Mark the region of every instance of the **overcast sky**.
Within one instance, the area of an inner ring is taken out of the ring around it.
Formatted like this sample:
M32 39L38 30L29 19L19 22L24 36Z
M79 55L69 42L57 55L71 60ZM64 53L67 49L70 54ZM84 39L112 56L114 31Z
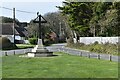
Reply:
M36 13L39 12L43 15L49 12L55 12L59 10L54 6L62 6L62 1L66 1L64 0L0 0L0 7L4 7L12 9L15 8L16 10L20 10L25 11L32 12L34 13L25 13L16 11L16 17L19 21L24 22L28 22L32 19L36 18ZM0 8L0 16L4 16L13 18L13 14L12 10L8 10L6 9ZM90 0L78 0L82 2L86 1L89 2L92 1ZM99 3L99 0L92 0L93 1L98 1ZM106 1L110 1L112 0L108 0ZM116 0L118 1L120 0Z
M19 21L24 22L28 22L32 19L36 18L36 13L38 12L43 15L49 12L55 12L59 10L54 6L62 6L62 1L65 1L63 0L28 0L30 1L26 0L5 0L1 2L3 3L1 5L0 3L1 7L11 8L10 9L16 8L14 9L16 9L16 17ZM2 8L0 8L0 16L12 17L11 18L13 17L13 11L11 10L6 9ZM31 13L26 13L17 11L18 10L26 11L29 12L33 12Z

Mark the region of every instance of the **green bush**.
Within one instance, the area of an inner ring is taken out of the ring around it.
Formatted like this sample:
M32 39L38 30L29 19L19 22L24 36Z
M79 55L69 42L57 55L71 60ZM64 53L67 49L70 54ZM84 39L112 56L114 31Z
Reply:
M47 46L51 45L53 42L48 39L44 39L44 45Z
M96 41L92 44L95 45L100 44L98 43L100 42Z
M120 55L119 52L120 54L120 49L119 48L120 44L118 43L114 44L107 42L104 44L99 44L98 41L96 41L92 44L85 45L84 43L70 43L69 41L69 45L67 44L68 47L79 49L83 50L87 50L93 52L99 53L103 53L115 55Z
M89 47L88 51L89 50L90 51L94 51L94 48L93 47Z
M36 45L38 40L37 38L29 38L30 45L31 44Z
M71 47L74 46L74 44L73 46L74 42L72 37L70 37L67 41L67 46Z

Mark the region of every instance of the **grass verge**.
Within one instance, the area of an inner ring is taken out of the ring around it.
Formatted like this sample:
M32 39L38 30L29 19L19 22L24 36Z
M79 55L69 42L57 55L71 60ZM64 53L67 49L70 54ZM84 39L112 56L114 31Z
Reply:
M103 44L98 44L98 42L94 42L96 43L86 45L83 43L71 43L73 44L70 43L66 46L68 47L82 50L86 50L91 52L100 53L114 55L120 55L120 52L118 48L118 44L113 44L109 43Z
M48 57L32 58L18 57L18 55L14 56L6 56L2 57L2 60L3 78L117 78L118 76L118 63L116 62L112 62L104 60L93 59L85 58L87 57L74 56L59 52L55 53L53 53L59 56Z
M27 44L16 44L16 45L18 48L19 49L31 48L35 47L35 45Z

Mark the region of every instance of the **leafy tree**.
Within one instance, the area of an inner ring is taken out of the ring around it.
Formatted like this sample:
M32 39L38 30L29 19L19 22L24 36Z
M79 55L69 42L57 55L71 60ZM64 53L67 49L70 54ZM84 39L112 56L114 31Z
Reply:
M77 36L90 36L89 32L89 28L88 24L90 19L91 19L92 11L91 7L91 3L79 2L71 2L67 1L62 3L64 3L64 6L63 7L57 6L61 11L63 14L67 14L69 18L69 24L72 30L74 30L77 34Z
M68 24L69 22L70 27L77 35L78 36L119 36L120 34L120 32L118 31L120 27L119 24L120 26L120 9L119 5L120 7L120 2L91 2L87 3L89 2L70 2L70 0L65 0L67 1L63 2L65 4L61 7L62 6L57 6L61 11L63 14L67 15L69 19Z
M37 38L38 36L38 24L34 23L33 24L33 20L31 20L27 28L26 28L29 34L28 33L29 38Z
M44 25L48 27L48 29L50 29L50 31L54 31L57 35L60 40L63 37L63 39L65 39L65 37L70 37L71 36L71 31L70 28L68 27L68 22L67 21L69 20L67 18L68 18L66 15L62 15L60 12L53 12L53 13L48 13L44 15L44 17L48 21L48 23ZM64 36L64 37L63 36Z
M92 7L94 8L92 8L93 12L93 15L92 20L91 18L89 25L90 23L90 28L92 31L90 32L92 32L94 36L100 36L101 35L102 36L106 34L102 33L105 31L105 27L101 25L104 23L104 22L100 22L105 20L105 17L104 17L107 11L107 10L111 9L112 3L113 2L96 2L98 3L94 3ZM101 24L99 23L103 23Z
M8 17L0 16L1 20L2 18L2 23L13 23L13 19ZM15 19L16 24L20 26L20 23L18 19Z
M119 32L118 30L119 26L118 22L119 24L119 15L118 17L119 12L118 5L118 1L117 3L115 2L116 3L110 2L98 2L100 3L95 3L93 7L93 15L92 20L91 18L89 25L90 23L90 27L91 31L94 35L95 36L118 36L118 32Z
M47 23L43 23L42 26L42 31L44 39L45 38L49 38L47 37L49 33L50 34L51 32L55 32L56 33L58 38L61 39L61 38L65 40L65 37L70 37L71 36L70 32L71 34L70 30L71 29L67 27L68 25L67 20L67 16L63 15L59 12L54 12L50 13L46 13L43 17L47 20ZM29 32L29 37L36 37L34 38L38 37L38 26L40 26L36 23L33 23L33 19L32 21L31 19L30 24L27 29Z

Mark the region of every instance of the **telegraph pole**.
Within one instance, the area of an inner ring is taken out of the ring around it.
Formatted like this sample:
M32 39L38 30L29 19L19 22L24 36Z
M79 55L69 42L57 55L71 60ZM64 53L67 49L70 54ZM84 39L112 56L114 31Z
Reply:
M59 31L60 29L59 34L60 32L59 36L63 35L62 34L61 31L62 33L61 26L61 21L59 24L60 26L60 27Z
M14 43L15 45L15 8L13 8L13 33Z

